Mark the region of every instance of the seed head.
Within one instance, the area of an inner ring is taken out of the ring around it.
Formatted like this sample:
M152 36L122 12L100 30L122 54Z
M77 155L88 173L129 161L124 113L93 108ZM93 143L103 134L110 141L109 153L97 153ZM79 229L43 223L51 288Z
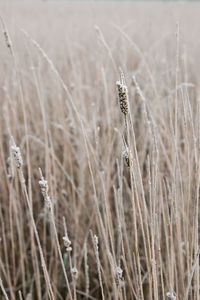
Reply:
M73 267L71 270L72 276L74 280L77 280L78 278L78 271L76 267Z
M12 46L10 38L6 29L3 31L3 32L7 47L11 49L11 45Z
M128 150L130 149L126 146L123 152L122 151L122 155L125 161L127 166L130 167L133 159L131 150Z
M66 251L70 252L71 250L72 252L71 242L67 236L64 236L63 238L64 246L66 247Z
M122 82L121 81L117 81L116 83L118 90L118 95L119 101L121 112L125 115L127 115L129 112L128 94L128 89L126 85Z
M122 278L123 271L118 265L115 269L115 274L120 278Z
M48 188L48 183L45 179L44 181L44 178L40 178L42 179L39 181L40 188L43 196L45 199L48 195L48 191L49 187Z
M18 147L14 144L11 147L11 152L15 161L16 167L19 169L21 169L23 165L23 160L21 154L20 148Z
M176 294L173 292L167 292L166 297L171 300L176 300Z
M120 288L122 287L123 283L123 279L122 274L123 276L123 271L118 265L115 269L115 279L116 285Z
M93 240L94 238L94 244L96 249L98 250L98 239L97 235L94 235Z
M39 168L41 179L39 181L39 185L44 199L46 203L47 208L50 209L51 207L51 202L50 198L48 194L48 183L44 178L42 174L41 168L40 170Z

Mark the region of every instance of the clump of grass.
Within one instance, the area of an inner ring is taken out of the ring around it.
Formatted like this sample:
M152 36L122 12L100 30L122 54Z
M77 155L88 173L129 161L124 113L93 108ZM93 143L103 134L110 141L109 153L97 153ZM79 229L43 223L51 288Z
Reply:
M152 3L152 11L144 5L127 3L115 5L115 17L112 3L93 6L93 15L89 14L90 6L85 3L76 7L69 3L59 6L52 3L12 5L14 19L10 18L9 5L1 5L2 21L0 79L0 97L1 101L0 128L0 298L9 300L28 299L49 300L84 299L131 299L150 300L171 299L200 300L199 287L199 181L200 118L198 49L195 37L199 35L199 13L191 4L174 7L185 25L177 26L177 34L174 38L176 20L166 12L167 6ZM58 13L59 17L53 23L49 35L44 24L49 24ZM119 79L116 84L118 66L121 66ZM118 105L114 102L117 88ZM38 21L31 25L36 14ZM183 37L188 49L182 46ZM153 25L149 32L149 18ZM66 20L66 7L70 13ZM136 25L140 17L140 30ZM43 170L38 175L38 165ZM59 34L66 28L65 35ZM80 17L77 23L77 13Z

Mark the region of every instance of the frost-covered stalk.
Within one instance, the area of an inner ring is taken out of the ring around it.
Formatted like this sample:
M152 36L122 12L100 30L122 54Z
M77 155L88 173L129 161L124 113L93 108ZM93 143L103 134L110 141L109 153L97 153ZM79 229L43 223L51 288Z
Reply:
M86 242L85 241L84 248L84 261L85 273L86 289L85 291L86 295L86 299L88 299L89 291L90 284L89 277L88 269L89 269L88 263L88 259L87 246Z
M79 273L78 275L78 271L76 267L73 267L71 270L72 280L73 278L74 293L74 300L76 300L77 299L76 294L76 284L78 277Z
M51 220L53 227L54 232L56 240L57 247L61 263L65 279L69 293L70 299L73 300L71 291L70 287L69 282L65 268L59 241L56 227L55 223L53 206L52 202L48 194L48 183L44 178L41 170L39 167L40 177L39 183L41 190L42 194L46 204L50 211Z
M24 177L22 168L23 166L23 161L21 153L20 148L16 146L15 142L13 137L11 137L11 143L10 150L16 166L19 171L20 177L20 181L22 188L28 207L30 215L31 221L36 239L38 245L41 261L42 268L44 273L44 278L45 278L48 289L49 298L53 300L55 300L52 289L49 276L46 265L41 245L37 229L33 215L33 211L31 206L30 201L27 190Z
M4 296L6 300L10 300L9 299L7 295L6 291L3 285L3 283L0 277L0 286Z
M103 286L102 282L101 269L101 265L99 255L98 239L99 238L95 235L92 235L92 237L94 248L97 265L97 268L99 280L101 290L102 298L103 300L105 299L104 297Z
M130 111L129 108L129 104L128 89L126 84L125 83L123 72L121 70L120 77L120 81L119 79L116 83L118 90L118 97L121 111L124 115L126 130L126 139L124 138L125 149L124 150L122 154L127 166L130 167L132 160L132 154L130 148L130 140L129 133L128 122L127 118Z

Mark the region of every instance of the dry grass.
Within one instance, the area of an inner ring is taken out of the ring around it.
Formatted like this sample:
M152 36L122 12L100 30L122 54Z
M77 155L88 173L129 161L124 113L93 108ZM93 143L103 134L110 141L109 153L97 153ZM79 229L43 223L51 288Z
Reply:
M2 28L5 32L0 35L1 58L0 69L0 232L0 299L120 299L141 299L145 300L176 299L199 299L199 196L200 104L199 85L200 71L199 48L199 4L177 4L85 3L57 4L53 3L15 4L1 3ZM120 110L116 81L120 79L122 69L128 89L129 104L124 103L121 95L121 107L125 108L125 116Z

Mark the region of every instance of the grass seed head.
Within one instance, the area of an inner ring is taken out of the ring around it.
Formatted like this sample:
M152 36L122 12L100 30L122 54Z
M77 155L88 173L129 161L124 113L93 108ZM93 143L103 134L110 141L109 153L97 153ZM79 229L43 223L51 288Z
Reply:
M49 186L48 188L48 183L44 178L42 174L41 168L40 170L39 168L41 179L39 181L39 185L44 199L47 207L48 208L50 209L51 205L51 201L49 196L48 193Z
M66 251L68 252L72 251L71 242L67 236L64 236L63 238L64 246L66 247Z
M123 281L123 271L118 265L115 269L115 279L116 285L120 288L122 287Z
M172 300L176 300L176 296L174 292L167 292L166 296L168 300L169 299Z
M72 276L74 280L77 280L78 278L78 271L76 267L73 267L71 270Z
M115 269L115 273L118 277L119 275L119 278L122 278L123 272L123 271L118 265Z
M117 81L116 83L118 90L118 95L119 101L121 112L125 115L127 115L129 112L128 94L128 89L126 85L122 82L121 81Z
M39 182L40 187L42 194L44 198L48 197L48 191L49 187L48 186L48 182L42 178Z
M98 250L98 239L97 235L94 235L93 240L94 238L94 244L96 249Z
M21 169L23 165L23 161L20 149L21 148L17 147L13 142L13 145L11 145L11 152L15 162L17 168L20 169Z
M6 44L9 49L11 49L12 44L8 33L6 29L4 30L3 31L3 32Z
M127 167L131 168L130 167L133 160L133 158L131 150L126 146L123 152L122 151L122 155L124 159L127 166Z

